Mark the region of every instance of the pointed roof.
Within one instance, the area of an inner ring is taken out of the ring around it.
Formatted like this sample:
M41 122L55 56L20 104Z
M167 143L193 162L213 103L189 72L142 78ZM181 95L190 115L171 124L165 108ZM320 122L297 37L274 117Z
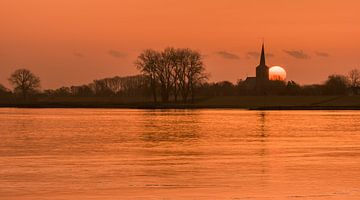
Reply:
M266 65L265 60L265 55L264 46L264 42L262 45L262 50L261 54L260 65Z

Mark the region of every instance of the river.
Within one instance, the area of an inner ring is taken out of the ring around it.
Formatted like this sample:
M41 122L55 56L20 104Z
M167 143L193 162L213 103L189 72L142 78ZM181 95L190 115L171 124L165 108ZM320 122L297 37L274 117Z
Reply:
M27 109L1 108L0 113L0 199L13 200L73 200L77 199L92 200L114 199L137 200L143 199L156 200L240 200L244 199L255 200L313 199L318 200L360 200L360 111L251 111L226 109L180 110L90 109Z

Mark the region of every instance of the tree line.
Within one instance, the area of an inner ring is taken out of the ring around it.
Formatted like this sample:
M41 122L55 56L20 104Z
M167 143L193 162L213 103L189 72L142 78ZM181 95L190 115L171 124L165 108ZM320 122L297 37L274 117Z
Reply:
M119 96L124 97L149 95L147 91L149 87L148 85L149 81L148 82L148 77L141 75L136 75L134 76L130 76L122 77L116 76L114 77L95 80L88 84L77 86L63 87L53 90L45 90L43 93L44 95L54 97L67 97L71 96L80 97L110 97Z
M1 99L28 99L32 97L125 97L123 98L136 97L146 100L151 98L154 103L159 102L168 103L169 101L186 103L195 101L195 96L200 97L228 96L245 95L259 95L254 91L247 88L242 79L234 83L228 81L212 82L207 82L208 75L205 71L202 55L197 51L191 49L181 48L166 48L161 51L149 49L142 52L136 59L135 64L140 73L139 75L122 77L117 76L109 78L95 80L88 84L78 86L62 87L54 89L40 91L40 78L27 69L18 69L11 74L8 80L12 86L12 90L8 89L0 84L0 95ZM323 84L301 85L293 81L271 81L268 86L267 91L267 95L360 95L360 71L357 69L353 69L346 75L335 74L329 76Z
M87 84L77 86L63 87L55 89L40 90L40 78L27 69L18 69L12 73L9 79L9 83L13 86L13 90L8 89L4 86L0 84L0 97L8 99L11 97L17 99L23 99L23 100L40 97L111 97L126 97L145 96L149 96L149 78L143 75L139 75L122 77L117 76L109 78L99 79Z
M303 95L307 96L326 95L360 95L360 70L356 69L352 69L347 75L336 74L328 76L327 80L321 84L301 85L293 81L287 81L287 82L278 80L276 81L270 81L266 88L266 95ZM198 95L203 96L228 96L251 95L260 95L254 90L249 90L243 80L238 80L236 84L228 81L223 81L215 83L206 83L201 86L198 91Z
M153 100L156 104L159 91L162 102L167 103L172 96L175 103L180 99L185 103L191 98L191 101L194 101L195 93L195 88L199 87L208 77L206 73L202 59L202 55L197 51L185 48L181 49L167 48L162 51L157 51L150 49L143 51L138 57L135 64L142 74L149 77Z

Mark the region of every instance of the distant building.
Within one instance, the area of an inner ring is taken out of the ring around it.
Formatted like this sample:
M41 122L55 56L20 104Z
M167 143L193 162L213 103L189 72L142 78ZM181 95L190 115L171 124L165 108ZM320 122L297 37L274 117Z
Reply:
M260 64L256 67L256 77L247 77L243 84L246 89L249 90L253 91L259 94L266 94L266 88L269 83L269 68L266 64L264 45L263 43L262 48L260 60Z

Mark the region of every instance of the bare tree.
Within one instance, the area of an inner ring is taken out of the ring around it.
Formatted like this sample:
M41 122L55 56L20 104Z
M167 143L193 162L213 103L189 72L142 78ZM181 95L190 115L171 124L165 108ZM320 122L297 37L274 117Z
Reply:
M171 64L171 76L172 92L174 96L174 101L177 102L179 94L180 86L181 65L181 64L183 60L183 55L181 49L167 48L165 51L167 50L169 53L170 54L169 57Z
M146 49L148 50L143 51L138 57L135 63L136 67L145 75L149 77L150 81L150 85L152 89L153 98L155 103L157 102L157 94L156 90L158 81L158 76L160 60L161 55L157 52L156 51L151 49Z
M174 69L176 65L176 51L173 47L169 47L163 50L160 55L161 55L159 63L159 67L157 72L161 88L161 94L163 102L167 103L169 100L170 95L174 85L174 80L176 76L174 76Z
M360 70L356 69L354 69L350 71L348 75L349 80L350 82L350 86L353 87L359 87L360 85Z
M205 73L205 70L204 65L202 60L202 56L199 52L191 50L190 63L189 69L190 73L189 72L188 77L190 85L191 98L192 102L194 102L195 92L195 88L200 84L207 79L208 79L208 74Z
M193 101L195 93L194 91L197 85L207 78L203 64L201 55L199 52L188 49L177 49L169 47L160 52L157 52L153 50L146 50L140 55L135 63L138 68L145 75L149 76L152 84L154 100L156 103L156 85L159 85L162 101L167 103L169 100L172 93L176 102L179 94L180 95L185 103L191 95Z
M26 99L28 95L34 92L38 89L40 88L40 78L36 76L30 71L27 69L19 69L14 72L13 72L8 80L13 85L15 93L19 93L24 97L22 98Z
M112 96L116 93L110 88L109 83L109 79L104 79L100 80L94 80L92 85L95 95L100 96Z
M205 74L205 70L204 65L202 61L202 57L200 53L196 51L189 49L180 49L178 53L180 56L181 70L179 70L180 74L179 75L179 82L182 98L185 103L187 102L189 96L191 95L192 102L194 99L196 86L202 82L202 81L207 79L207 74Z

